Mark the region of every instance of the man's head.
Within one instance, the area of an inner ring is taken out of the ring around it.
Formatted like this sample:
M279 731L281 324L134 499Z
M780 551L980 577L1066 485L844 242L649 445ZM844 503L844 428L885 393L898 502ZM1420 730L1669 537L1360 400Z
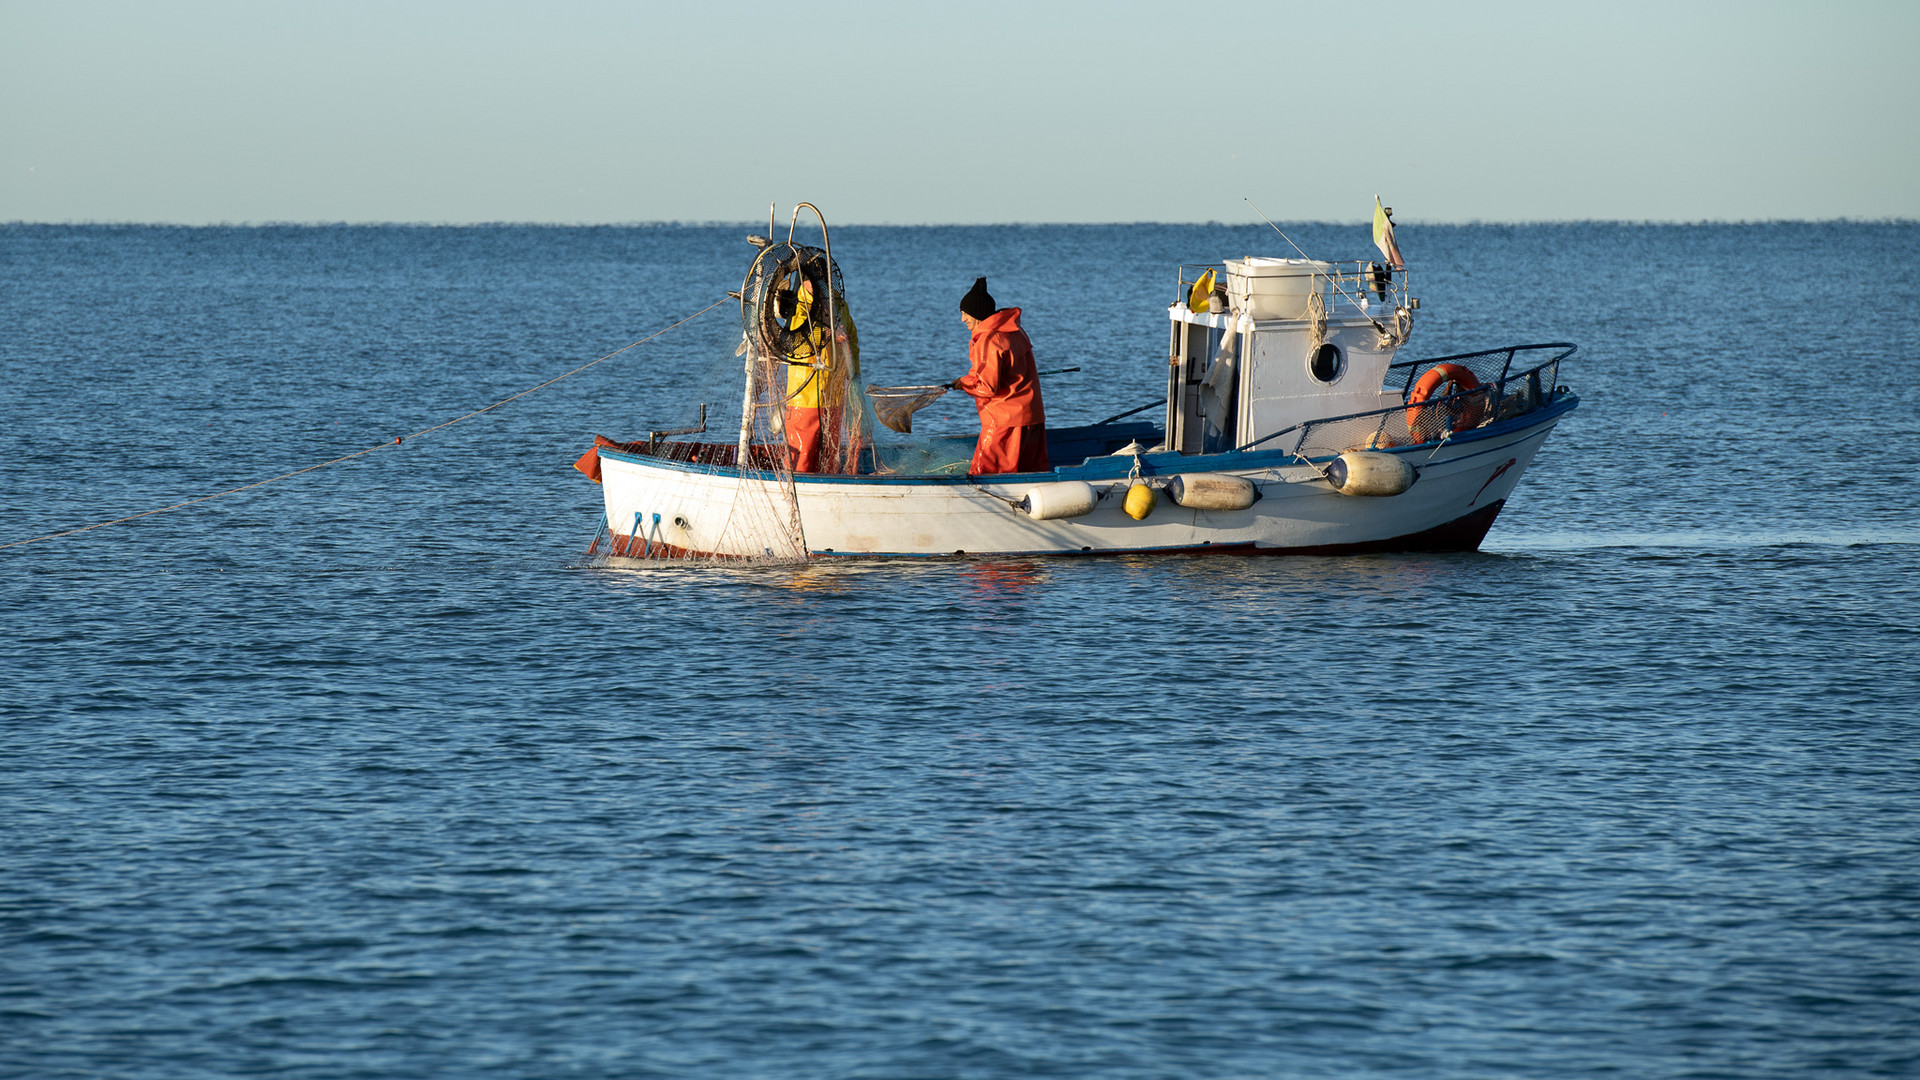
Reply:
M979 277L960 302L960 310L970 330L977 322L987 319L995 313L997 306L992 296L987 290L985 277Z

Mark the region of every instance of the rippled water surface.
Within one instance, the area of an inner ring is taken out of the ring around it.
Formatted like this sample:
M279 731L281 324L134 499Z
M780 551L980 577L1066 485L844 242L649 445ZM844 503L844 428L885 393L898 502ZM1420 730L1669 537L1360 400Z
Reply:
M0 1073L8 1076L1665 1077L1909 1076L1920 1072L1920 639L1920 226L1862 225L1406 227L1422 356L1534 340L1581 344L1562 374L1584 403L1556 432L1477 555L870 563L784 568L583 568L599 491L567 467L597 432L631 438L732 394L734 334L725 309L505 408L349 462L168 514L0 552ZM744 228L70 228L0 227L0 544L161 507L338 457L467 413L642 338L738 287ZM1272 233L1225 226L836 229L869 377L902 383L953 377L965 364L956 300L977 273L1026 312L1042 365L1084 367L1047 385L1050 418L1086 423L1160 394L1173 264L1284 250ZM1364 258L1363 227L1288 227L1308 250ZM943 403L915 426L968 431L965 404Z

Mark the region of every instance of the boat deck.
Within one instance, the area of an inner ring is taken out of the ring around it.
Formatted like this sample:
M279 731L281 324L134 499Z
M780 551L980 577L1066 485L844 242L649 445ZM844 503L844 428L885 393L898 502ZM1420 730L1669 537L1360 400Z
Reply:
M975 447L976 435L919 436L911 441L877 444L862 449L856 475L965 475ZM1050 463L1054 468L1079 464L1088 459L1111 454L1135 442L1151 447L1161 440L1161 426L1149 421L1048 428L1047 441ZM602 438L599 448L632 455L689 464L732 467L738 462L738 445L731 443L660 441L617 442ZM772 471L776 465L773 449L758 443L751 448L751 467Z

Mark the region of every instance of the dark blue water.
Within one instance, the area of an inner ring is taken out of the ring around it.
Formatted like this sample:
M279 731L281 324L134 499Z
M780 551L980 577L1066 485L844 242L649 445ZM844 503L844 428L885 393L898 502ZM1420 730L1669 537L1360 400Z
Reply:
M1920 1074L1920 272L1915 225L1407 227L1422 356L1529 340L1581 343L1563 376L1585 402L1551 440L1478 555L866 564L789 568L584 569L600 493L567 466L597 432L628 439L731 395L733 329L724 310L531 397L428 436L254 491L0 555L0 1074L22 1077L1816 1077ZM0 227L0 543L157 508L349 453L469 412L649 334L739 285L743 228L72 228ZM1026 316L1043 366L1083 365L1046 388L1056 422L1092 421L1160 394L1173 263L1286 250L1264 229L1141 226L836 230L870 379L916 383L963 369L957 298L977 273ZM1309 251L1364 257L1364 228L1289 227ZM971 410L943 402L915 426L961 432Z

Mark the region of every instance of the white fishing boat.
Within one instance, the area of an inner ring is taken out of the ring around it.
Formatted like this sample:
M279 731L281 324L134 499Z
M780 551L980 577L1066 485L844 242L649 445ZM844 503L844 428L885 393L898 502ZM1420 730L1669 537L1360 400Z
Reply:
M1256 256L1178 268L1168 316L1167 393L1152 419L1123 414L1097 424L1046 427L1047 472L969 475L971 436L875 438L874 414L910 430L911 407L942 387L862 388L842 285L822 221L822 247L752 238L759 248L740 294L744 391L737 439L698 441L707 423L626 443L601 436L578 467L602 482L606 517L602 551L614 558L775 559L1164 553L1319 554L1476 550L1555 425L1579 404L1558 378L1571 343L1520 345L1425 359L1400 359L1420 304L1393 263ZM808 385L825 421L812 458L801 453L794 402Z

